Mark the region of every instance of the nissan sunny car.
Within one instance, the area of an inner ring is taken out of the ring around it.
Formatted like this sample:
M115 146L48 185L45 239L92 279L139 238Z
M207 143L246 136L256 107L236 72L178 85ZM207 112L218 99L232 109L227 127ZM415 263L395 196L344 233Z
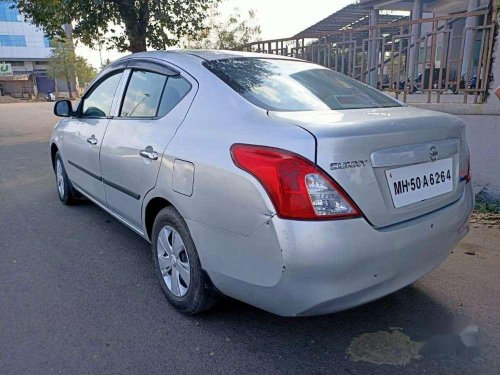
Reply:
M209 308L220 297L229 296L282 316L326 314L365 303L406 287L438 266L467 232L474 201L470 180L469 155L463 124L453 116L409 107L370 87L324 67L296 59L279 56L235 52L182 51L138 53L121 59L104 69L90 85L76 109L69 101L57 101L54 112L63 117L54 128L50 145L59 198L66 205L87 198L151 243L155 272L167 299L180 311L191 315Z

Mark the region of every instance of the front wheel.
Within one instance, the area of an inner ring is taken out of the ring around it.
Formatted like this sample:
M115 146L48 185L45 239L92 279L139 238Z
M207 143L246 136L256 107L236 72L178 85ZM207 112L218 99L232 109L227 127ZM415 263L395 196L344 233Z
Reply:
M78 196L71 183L66 173L63 162L61 156L58 151L55 156L54 167L55 174L58 193L59 198L63 204L68 205L74 204L78 200Z
M152 250L155 266L155 271L163 291L170 303L179 311L186 314L194 315L211 307L215 302L210 282L201 267L197 251L186 224L180 214L172 207L167 207L160 211L156 218L153 226L152 241Z

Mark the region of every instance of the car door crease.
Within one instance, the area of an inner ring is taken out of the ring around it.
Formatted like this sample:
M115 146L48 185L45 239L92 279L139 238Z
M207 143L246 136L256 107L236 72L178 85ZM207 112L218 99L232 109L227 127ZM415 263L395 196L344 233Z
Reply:
M102 176L98 176L98 175L77 164L70 160L68 160L68 163L79 170L96 179L102 182L103 180Z

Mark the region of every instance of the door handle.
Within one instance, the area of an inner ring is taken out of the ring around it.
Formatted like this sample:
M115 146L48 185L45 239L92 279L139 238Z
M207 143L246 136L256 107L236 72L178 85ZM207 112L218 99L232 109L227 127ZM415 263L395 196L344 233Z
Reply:
M98 141L95 137L95 135L90 136L92 137L87 138L87 143L92 144L90 145L95 145L99 142Z
M157 160L158 158L158 154L156 151L155 152L151 146L147 146L144 150L140 151L140 156L147 158L151 160Z

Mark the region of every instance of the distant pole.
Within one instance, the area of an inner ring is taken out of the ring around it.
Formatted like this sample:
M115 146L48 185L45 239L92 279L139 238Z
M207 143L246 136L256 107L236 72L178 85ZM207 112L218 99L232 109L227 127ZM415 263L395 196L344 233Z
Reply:
M100 61L100 68L104 67L103 66L102 53L101 43L101 39L99 37L98 42L99 55Z

